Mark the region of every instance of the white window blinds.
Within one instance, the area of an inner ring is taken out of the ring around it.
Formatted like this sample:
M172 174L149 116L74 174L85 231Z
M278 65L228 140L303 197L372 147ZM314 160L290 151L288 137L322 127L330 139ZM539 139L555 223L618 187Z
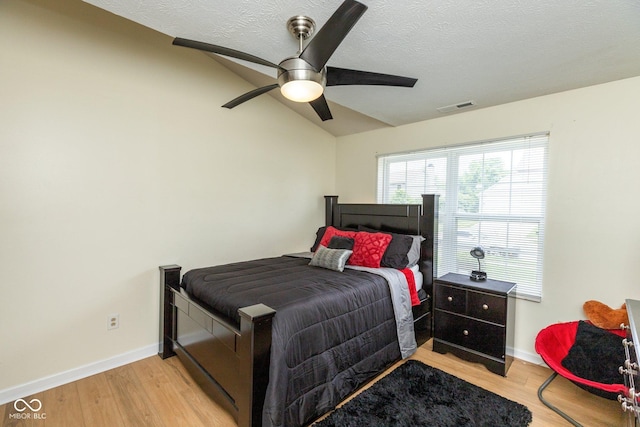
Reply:
M421 194L440 194L440 215L438 245L438 276L451 272L466 274L478 269L478 261L468 253L474 246L483 246L486 256L481 262L481 269L487 272L489 278L516 282L518 297L539 301L542 296L542 271L547 172L548 133L410 153L378 156L378 203L421 203Z

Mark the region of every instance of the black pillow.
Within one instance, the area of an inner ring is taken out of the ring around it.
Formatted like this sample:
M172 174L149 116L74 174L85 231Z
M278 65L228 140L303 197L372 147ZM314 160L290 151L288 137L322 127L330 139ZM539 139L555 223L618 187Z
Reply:
M316 237L314 242L311 248L311 252L315 252L322 239L327 228L327 226L324 226L317 229L316 233Z
M333 249L342 249L353 250L354 244L354 239L352 238L340 236L334 236L329 240L328 248Z
M578 377L603 384L623 384L623 377L617 370L625 359L625 352L622 343L623 338L584 321L579 321L575 340L567 355L561 362L562 366ZM612 399L616 398L612 393L575 383L580 387L602 397Z
M380 232L391 235L392 239L389 244L381 260L381 267L385 267L397 269L402 269L406 268L409 262L408 253L411 248L414 239L409 235L395 233L377 230L362 226L358 226L358 231L376 232Z
M321 226L316 232L316 237L313 245L310 250L312 251L310 252L315 252L321 241L328 227L326 226ZM333 227L335 228L342 231L358 231L353 228L345 227Z

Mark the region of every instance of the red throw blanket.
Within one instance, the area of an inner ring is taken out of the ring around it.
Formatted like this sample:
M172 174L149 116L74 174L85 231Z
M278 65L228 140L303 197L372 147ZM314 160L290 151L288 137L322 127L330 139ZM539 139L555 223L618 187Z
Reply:
M412 306L420 305L420 301L417 293L415 279L413 272L409 268L405 268L400 271L405 275L407 281L411 299Z

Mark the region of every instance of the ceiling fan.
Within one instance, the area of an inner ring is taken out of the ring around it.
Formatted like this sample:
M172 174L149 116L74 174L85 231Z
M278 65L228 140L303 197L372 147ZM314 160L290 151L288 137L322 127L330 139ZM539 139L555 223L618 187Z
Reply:
M413 87L418 79L406 77L326 66L331 56L343 40L367 9L367 6L354 0L345 0L307 45L303 47L303 41L310 37L315 29L315 23L311 18L304 16L296 16L289 19L287 25L290 32L299 42L299 50L296 55L287 58L276 64L253 55L232 49L197 41L180 38L175 38L172 44L214 53L271 67L277 68L277 83L255 89L242 95L223 105L223 107L231 109L245 102L279 87L285 97L296 102L308 102L323 121L333 119L323 92L326 86L353 85L372 85Z

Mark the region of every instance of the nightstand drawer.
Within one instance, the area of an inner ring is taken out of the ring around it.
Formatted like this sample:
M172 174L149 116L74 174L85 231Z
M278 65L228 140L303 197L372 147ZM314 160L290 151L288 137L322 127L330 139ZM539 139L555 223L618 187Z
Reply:
M466 290L446 285L437 284L435 294L435 305L436 309L440 309L457 313L464 314L466 309Z
M448 313L440 312L436 312L434 337L499 359L505 359L504 349L505 331L504 327L467 318Z
M506 297L499 296L476 292L470 292L467 296L468 300L467 311L468 315L472 317L503 325L505 324L506 316Z

